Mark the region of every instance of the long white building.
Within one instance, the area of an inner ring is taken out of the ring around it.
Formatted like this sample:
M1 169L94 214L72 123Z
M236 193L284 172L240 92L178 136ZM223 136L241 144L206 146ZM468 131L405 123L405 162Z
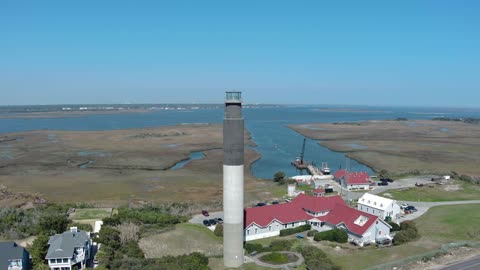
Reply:
M322 197L316 197L300 194L294 199L288 203L249 208L245 209L246 220L245 227L245 240L247 241L280 235L280 230L292 228L307 224L312 225L312 229L319 231L324 231L339 228L344 229L347 233L350 241L362 245L365 243L372 243L378 239L389 238L390 230L391 227L384 221L374 215L362 212L347 206L340 196Z
M363 212L375 215L379 217L384 220L388 217L392 218L393 221L400 217L401 211L400 207L395 200L390 199L368 193L366 193L358 200L357 209Z

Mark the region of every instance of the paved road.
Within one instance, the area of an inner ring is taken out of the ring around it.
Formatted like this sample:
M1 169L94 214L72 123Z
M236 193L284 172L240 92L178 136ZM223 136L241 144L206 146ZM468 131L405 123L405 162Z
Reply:
M431 207L438 206L449 205L470 204L480 204L480 200L467 200L465 201L456 201L434 202L426 202L404 201L398 201L399 204L406 203L415 206L415 207L418 211L411 214L405 215L398 219L398 223L407 220L411 220L415 219L419 217L428 211Z
M206 217L201 214L194 215L191 220L189 220L190 223L197 224L203 224L203 220L207 219L222 218L223 220L223 212L209 212L209 216L207 217Z
M480 269L480 256L477 256L477 257L460 262L455 263L443 268L439 268L438 270L476 270Z

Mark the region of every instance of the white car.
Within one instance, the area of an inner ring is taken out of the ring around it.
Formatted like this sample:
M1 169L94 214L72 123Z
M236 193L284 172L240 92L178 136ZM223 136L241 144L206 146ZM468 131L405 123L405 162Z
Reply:
M403 203L400 205L400 209L404 209L409 206L407 203Z

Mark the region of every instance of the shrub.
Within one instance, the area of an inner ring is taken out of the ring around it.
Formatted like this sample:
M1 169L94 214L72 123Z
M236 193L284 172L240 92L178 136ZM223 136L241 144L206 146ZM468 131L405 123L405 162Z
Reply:
M288 259L286 255L284 254L279 253L275 252L272 252L261 257L260 259L263 261L268 262L274 264L283 264L288 263Z
M214 235L215 235L219 237L223 237L224 229L223 231L224 227L223 229L223 224L217 224L214 231Z
M400 229L400 225L396 224L398 223L392 222L388 222L388 224L392 227L391 231L393 232L394 231L399 231Z
M341 243L346 243L348 240L348 235L345 230L339 229L335 229L327 231L326 231L315 234L314 239L316 241L320 241L324 240L329 241Z
M398 231L400 232L396 233L393 239L393 241L395 245L399 245L405 243L407 243L409 241L409 237L405 231Z
M313 237L318 231L314 230L311 230L307 232L307 236L309 237Z
M275 173L274 176L274 181L276 182L280 182L278 181L284 180L285 176L285 173L281 171L279 171Z
M266 249L260 244L250 243L246 242L244 247L246 250L248 254L249 254L255 251L258 253L264 252Z
M303 232L311 229L311 225L310 224L306 224L295 228L285 229L280 231L280 236L284 236L291 235L297 233Z
M270 250L273 251L286 251L290 250L293 245L294 241L288 240L274 240L276 241L272 241L269 247Z
M340 270L341 268L328 258L326 254L321 250L315 247L311 246L309 246L301 248L300 252L303 257L304 257L306 266L307 266L307 269L314 270Z
M416 227L416 224L412 221L405 221L401 223L400 224L400 231L395 235L393 239L395 245L399 245L413 240L419 237L418 230Z

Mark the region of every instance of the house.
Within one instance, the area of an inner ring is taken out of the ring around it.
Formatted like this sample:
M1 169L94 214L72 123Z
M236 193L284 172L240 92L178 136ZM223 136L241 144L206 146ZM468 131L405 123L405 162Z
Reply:
M358 189L369 190L370 186L370 178L367 172L350 172L342 169L342 170L337 171L334 175L334 179L345 188L349 190Z
M313 190L313 195L316 197L321 197L325 195L325 189L321 188L318 188Z
M28 251L24 248L18 245L14 242L0 242L0 269L11 270L25 270L29 269L29 255Z
M366 193L358 200L357 209L363 212L372 214L378 216L384 220L389 216L393 220L397 219L401 215L401 211L400 207L395 200L393 200L379 196L368 193Z
M348 207L340 196L320 197L308 196L304 194L300 194L289 203L250 208L245 209L245 241L247 241L280 235L280 230L298 227L309 223L315 231L325 231L337 228L343 228L347 233L350 241L360 245L373 242L379 238L389 237L391 227L384 221L374 215L362 212L353 208Z
M48 261L49 266L51 270L71 270L76 264L79 269L84 269L87 261L90 259L92 242L90 237L90 233L76 229L78 227L71 227L69 231L51 236L48 242L49 247L46 258Z

